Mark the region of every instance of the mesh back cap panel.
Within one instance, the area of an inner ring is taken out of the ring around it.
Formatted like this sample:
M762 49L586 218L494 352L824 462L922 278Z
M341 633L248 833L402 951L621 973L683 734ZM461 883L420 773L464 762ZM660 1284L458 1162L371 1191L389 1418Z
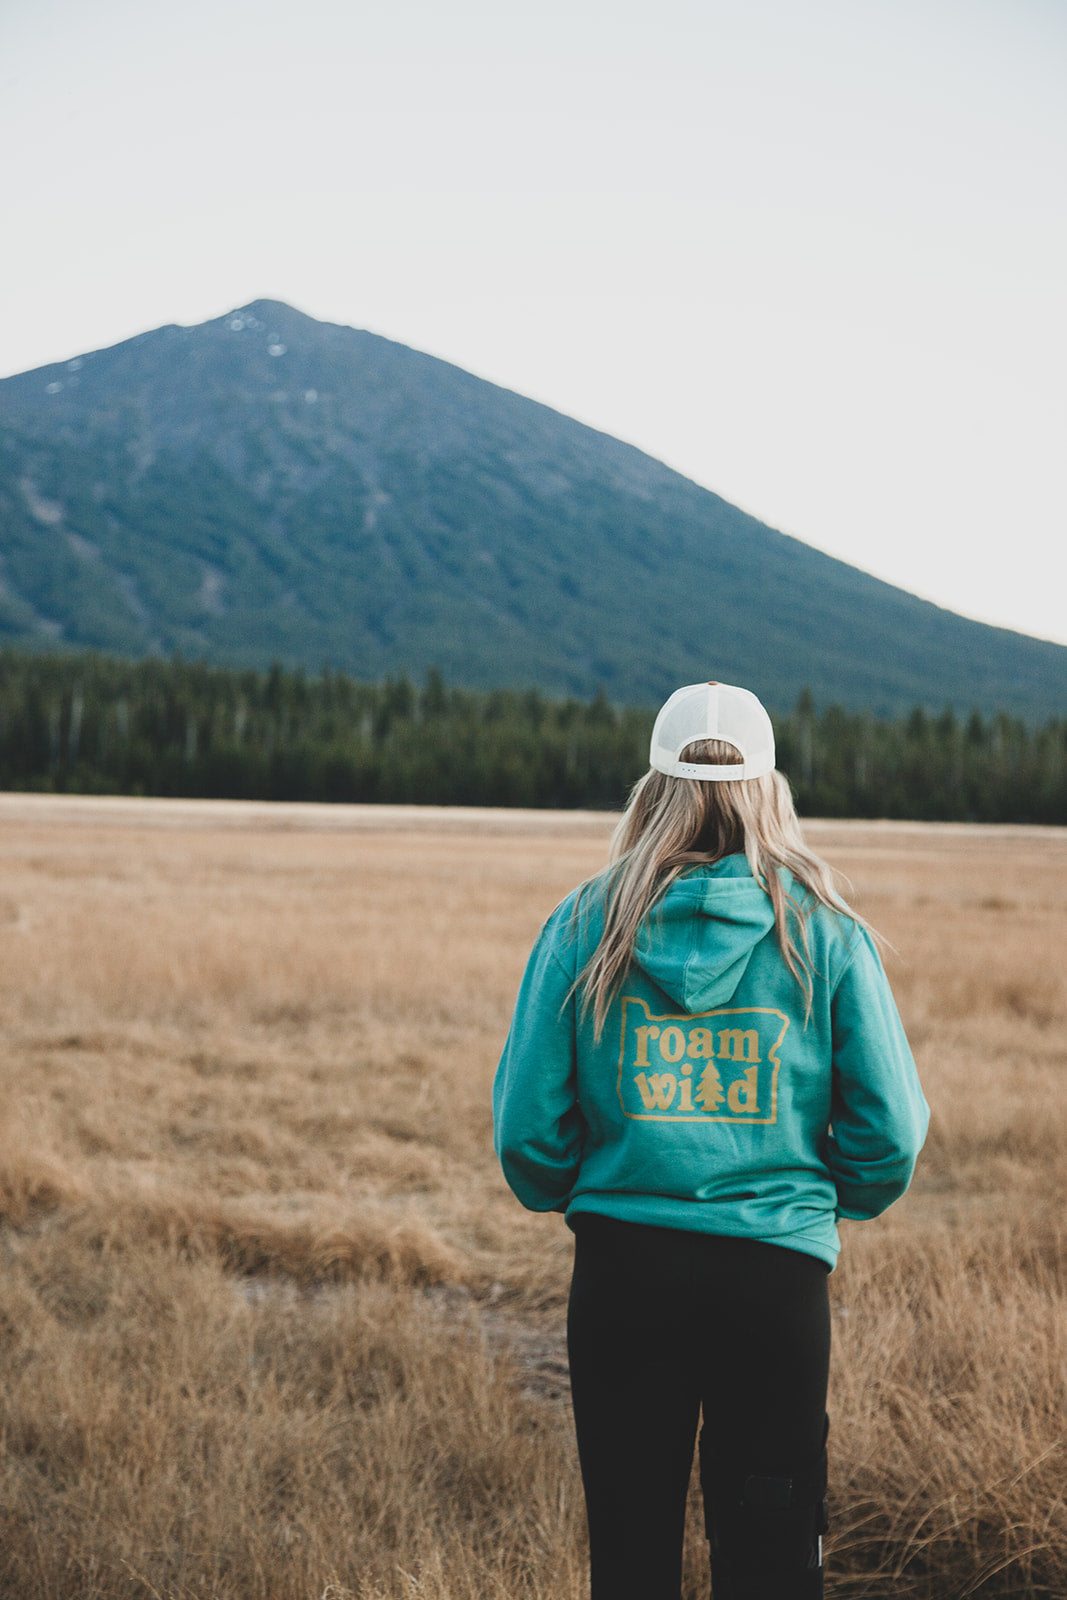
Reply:
M660 710L651 736L650 765L667 774L717 782L758 777L772 770L776 761L773 731L768 714L754 693L738 686L713 682L685 686L675 691ZM681 761L681 752L693 741L716 738L734 745L743 758L742 764L714 765Z

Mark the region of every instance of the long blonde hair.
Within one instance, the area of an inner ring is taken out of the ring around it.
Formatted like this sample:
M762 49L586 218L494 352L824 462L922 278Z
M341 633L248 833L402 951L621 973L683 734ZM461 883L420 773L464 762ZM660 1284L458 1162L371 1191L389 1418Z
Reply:
M585 887L606 882L603 930L597 947L577 978L583 1014L592 1007L596 1039L600 1038L610 1004L630 964L638 927L672 883L687 869L743 851L756 881L767 891L773 905L776 933L785 963L804 993L807 1013L813 1000L813 977L806 927L812 904L804 905L785 889L778 870L785 867L816 901L867 928L866 921L846 907L835 888L833 869L805 845L787 780L776 770L752 779L711 781L671 776L652 769L637 783L612 838L607 868ZM719 740L700 740L687 745L682 760L709 765L741 765L743 758L735 746Z

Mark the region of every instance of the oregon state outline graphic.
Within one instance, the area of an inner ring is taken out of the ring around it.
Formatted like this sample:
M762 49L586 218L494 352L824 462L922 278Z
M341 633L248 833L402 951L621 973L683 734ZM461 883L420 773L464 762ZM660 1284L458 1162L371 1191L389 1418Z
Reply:
M617 1094L624 1116L637 1120L700 1122L764 1125L776 1123L779 1062L778 1052L789 1026L789 1018L779 1010L761 1007L720 1008L697 1014L655 1014L643 999L623 995Z

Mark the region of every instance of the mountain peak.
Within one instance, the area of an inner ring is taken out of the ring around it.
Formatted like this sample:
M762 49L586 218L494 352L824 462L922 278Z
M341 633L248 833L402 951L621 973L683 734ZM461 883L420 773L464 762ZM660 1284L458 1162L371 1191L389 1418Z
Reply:
M234 331L232 324L239 323L251 331L263 331L268 332L272 329L302 330L311 332L339 326L322 322L282 301L267 299L258 299L245 306L235 308L209 323L195 325L202 328L227 327Z

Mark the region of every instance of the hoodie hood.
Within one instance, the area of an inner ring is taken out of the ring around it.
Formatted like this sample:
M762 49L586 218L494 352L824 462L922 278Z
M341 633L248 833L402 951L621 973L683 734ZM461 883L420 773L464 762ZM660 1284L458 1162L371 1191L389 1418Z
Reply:
M703 1012L730 1001L744 975L755 947L774 927L774 909L769 895L754 878L745 855L731 855L706 868L702 867L675 880L638 929L633 958L646 974L687 1013Z

